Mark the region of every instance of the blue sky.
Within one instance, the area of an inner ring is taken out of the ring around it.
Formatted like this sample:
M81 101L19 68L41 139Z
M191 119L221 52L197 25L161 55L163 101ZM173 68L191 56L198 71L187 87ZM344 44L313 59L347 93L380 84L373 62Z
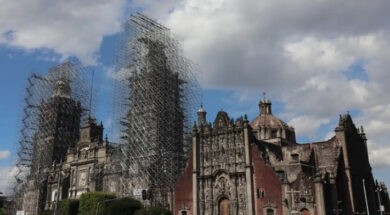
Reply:
M368 145L374 176L390 185L390 98L389 91L390 45L389 18L390 2L375 0L368 2L361 0L340 6L336 0L308 2L300 0L293 3L280 0L252 2L244 2L237 0L161 0L111 0L60 1L49 4L49 0L24 1L6 1L0 10L0 174L11 175L17 143L27 76L32 72L45 73L49 67L56 65L68 57L76 57L81 60L89 71L95 70L95 85L96 117L103 122L110 138L112 118L113 81L108 74L115 61L121 22L133 11L141 11L169 27L181 40L184 55L194 63L201 88L201 99L208 113L208 120L213 121L217 112L223 109L233 118L246 114L252 120L258 113L258 102L264 91L273 102L273 112L296 129L299 143L326 139L332 136L339 114L350 112L357 125L364 125L369 140ZM5 189L7 182L0 179L0 192Z

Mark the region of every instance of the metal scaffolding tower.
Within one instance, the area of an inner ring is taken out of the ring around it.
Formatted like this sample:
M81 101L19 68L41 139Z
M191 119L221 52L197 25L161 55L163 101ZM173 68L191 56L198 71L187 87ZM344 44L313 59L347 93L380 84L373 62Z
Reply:
M83 81L84 70L77 61L68 61L49 69L47 75L41 76L33 73L28 79L28 85L26 89L25 104L21 125L17 165L18 171L16 178L16 182L14 190L18 200L17 205L19 209L23 206L26 213L35 213L44 207L46 195L44 185L48 175L48 170L52 165L56 164L65 159L66 151L75 144L79 136L80 121L84 114L85 108L91 105L86 103L89 101L89 92L87 84ZM20 202L23 198L25 202Z
M125 24L116 70L117 87L116 92L115 112L117 113L118 131L122 145L122 155L121 163L122 169L128 177L123 179L123 185L128 194L140 189L148 189L153 191L155 203L164 203L167 193L174 187L177 177L183 169L188 158L189 146L189 133L191 125L194 105L197 101L196 91L197 83L190 63L180 52L178 42L167 28L141 14L135 14Z

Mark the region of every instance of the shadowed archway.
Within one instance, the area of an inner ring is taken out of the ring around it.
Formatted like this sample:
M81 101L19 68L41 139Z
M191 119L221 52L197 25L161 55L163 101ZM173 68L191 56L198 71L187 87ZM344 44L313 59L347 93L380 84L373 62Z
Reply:
M219 210L218 215L230 215L230 206L231 204L229 199L227 198L222 198L219 202L219 208L218 206Z
M304 208L300 210L300 214L303 215L310 215L310 213L308 209Z

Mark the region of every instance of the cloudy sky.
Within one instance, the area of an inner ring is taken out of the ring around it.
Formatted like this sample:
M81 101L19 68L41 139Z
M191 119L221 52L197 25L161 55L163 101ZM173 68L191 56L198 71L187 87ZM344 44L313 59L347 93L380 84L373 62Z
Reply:
M264 91L272 101L275 114L296 128L299 142L307 142L325 139L332 136L339 114L350 112L356 125L363 125L367 134L370 157L375 177L390 184L390 66L390 0L360 0L348 1L329 0L295 1L275 0L114 0L58 0L0 0L0 120L0 174L9 176L0 178L0 192L7 191L7 184L12 173L18 135L26 78L32 71L43 72L69 57L77 57L91 70L96 70L97 106L96 116L105 124L108 134L112 123L110 110L112 87L108 72L113 65L121 23L133 12L140 11L169 27L181 40L184 53L198 68L198 75L202 90L202 100L208 113L209 120L213 120L217 111L224 109L234 118L246 113L253 119L258 113L257 103Z

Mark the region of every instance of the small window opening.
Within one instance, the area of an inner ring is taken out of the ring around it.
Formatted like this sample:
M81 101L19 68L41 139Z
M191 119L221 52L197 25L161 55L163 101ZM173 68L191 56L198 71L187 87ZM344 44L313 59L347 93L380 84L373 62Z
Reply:
M285 175L284 176L284 171L277 171L277 175L282 181L284 179Z
M292 161L296 162L299 162L299 154L293 154L291 155Z
M257 197L260 198L264 198L265 196L265 192L264 188L257 188Z
M276 130L272 130L271 133L271 138L277 138L277 131Z

